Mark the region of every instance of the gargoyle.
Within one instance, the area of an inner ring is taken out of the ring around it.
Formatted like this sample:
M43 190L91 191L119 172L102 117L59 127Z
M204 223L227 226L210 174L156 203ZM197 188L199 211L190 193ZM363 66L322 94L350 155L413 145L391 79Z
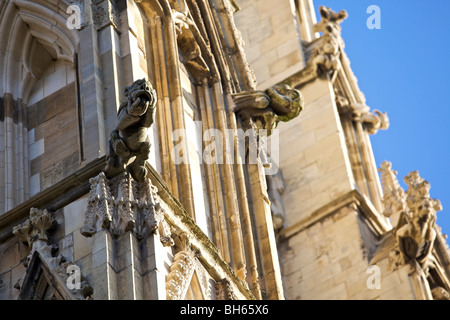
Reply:
M402 212L395 232L399 247L405 262L415 259L421 264L425 271L427 270L427 263L432 251L434 242L436 238L436 231L434 227L436 219L436 212L442 210L442 206L439 200L430 198L429 190L431 185L427 181L420 177L418 171L413 171L404 178L409 187L406 193L406 203L408 208L408 212Z
M339 48L344 46L341 36L341 28L340 23L347 18L347 13L344 9L336 13L329 8L322 6L319 9L322 20L312 27L314 32L322 32L321 43L319 46L315 47L315 51L312 60L317 69L321 69L322 71L337 70L339 66L339 57L340 55Z
M304 108L304 99L302 93L286 84L278 84L264 91L253 91L234 94L233 97L235 104L235 113L239 115L244 122L252 121L258 129L267 129L269 136L272 129L276 128L279 121L287 122L297 117Z
M390 127L390 122L388 116L386 112L382 112L378 110L371 110L367 105L359 103L355 103L350 106L351 108L353 120L362 122L367 131L370 134L376 134L380 130L386 130Z
M154 123L155 119L156 104L157 98L156 93L151 84L145 79L136 80L132 85L125 88L124 94L127 99L119 108L118 113L118 124L115 130L111 131L109 146L109 152L107 156L107 165L105 169L106 176L110 177L126 169L137 182L143 182L147 174L145 166L145 162L148 158L151 146L147 130ZM130 164L129 161L132 157L136 157Z

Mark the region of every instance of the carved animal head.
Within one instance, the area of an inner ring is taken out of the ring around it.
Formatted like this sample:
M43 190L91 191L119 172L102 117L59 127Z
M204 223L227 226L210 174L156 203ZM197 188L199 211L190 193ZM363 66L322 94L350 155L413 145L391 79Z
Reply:
M150 82L144 78L135 81L131 86L127 86L124 90L124 95L128 100L135 101L139 97L142 99L149 101L151 107L155 106L157 98L156 92L153 88Z
M304 99L302 93L296 89L292 89L289 85L285 84L278 84L266 90L266 92L269 95L271 99L269 106L273 110L280 120L285 122L297 117L304 108Z
M329 8L324 6L320 6L319 10L322 20L313 27L313 32L322 32L325 36L325 34L340 35L341 31L340 23L348 17L346 10L342 10L336 13Z
M389 128L390 124L389 118L386 112L382 112L377 110L372 111L379 116L380 122L380 129L385 130L386 130Z

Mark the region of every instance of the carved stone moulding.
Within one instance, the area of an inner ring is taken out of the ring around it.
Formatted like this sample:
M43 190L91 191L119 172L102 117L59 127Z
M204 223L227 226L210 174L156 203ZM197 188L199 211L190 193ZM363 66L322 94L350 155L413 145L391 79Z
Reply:
M183 298L188 288L189 282L194 272L194 257L187 251L180 251L174 256L174 260L171 266L170 265L169 273L166 279L166 294L168 300L179 300Z
M228 279L225 278L220 281L216 282L216 299L219 300L237 300L237 298L234 293L230 282Z
M166 278L166 296L167 300L179 300L192 297L186 295L190 288L197 290L196 294L198 294L197 298L202 298L206 300L211 300L211 293L209 281L211 278L207 273L197 258L195 253L189 248L184 249L175 254L173 262L169 269L169 273Z
M84 236L89 237L101 230L105 229L110 231L113 236L118 237L131 230L140 241L151 234L158 234L160 239L164 246L173 246L174 242L171 236L170 228L164 217L164 211L161 206L160 200L156 186L152 185L148 178L144 183L139 183L134 180L129 173L124 172L111 179L107 179L103 171L97 176L90 179L90 183L91 187L89 195L88 204L85 214L84 225L80 231Z

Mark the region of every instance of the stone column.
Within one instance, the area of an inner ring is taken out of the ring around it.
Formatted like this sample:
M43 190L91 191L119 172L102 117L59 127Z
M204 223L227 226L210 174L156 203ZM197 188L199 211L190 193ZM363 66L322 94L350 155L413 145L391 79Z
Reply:
M92 273L94 293L94 300L114 300L119 299L117 281L117 275L114 269L114 263L115 247L113 238L108 230L101 230L93 236L92 247Z

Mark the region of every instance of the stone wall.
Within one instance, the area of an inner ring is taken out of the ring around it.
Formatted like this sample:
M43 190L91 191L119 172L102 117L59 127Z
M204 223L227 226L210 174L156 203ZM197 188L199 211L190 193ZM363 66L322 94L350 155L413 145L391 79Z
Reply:
M349 205L333 213L283 242L280 247L281 262L287 299L318 299L359 300L384 299L391 300L416 299L413 286L413 281L409 275L411 271L408 265L395 270L391 267L388 255L375 261L370 256L374 254L367 248L378 240L375 236L362 231L366 222L355 205ZM380 268L375 271L371 267Z
M30 170L30 195L33 196L38 192L54 184L72 173L79 168L80 163L79 138L79 128L77 119L76 94L75 83L73 82L68 85L32 104L28 108L28 128L29 148ZM59 78L55 78L55 83L62 80Z
M346 150L345 140L334 100L334 96L330 83L326 80L319 79L301 89L305 99L305 108L300 117L279 126L280 136L280 167L285 178L287 187L282 196L286 213L286 227L308 218L316 210L324 206L349 191L354 189L354 181Z
M96 199L102 199L97 187L91 188L91 192L71 201L66 205L54 211L31 209L27 220L14 226L14 237L11 232L3 237L0 244L0 299L41 298L34 296L45 278L50 288L56 292L58 296L74 299L89 297L99 300L110 299L155 299L159 300L172 299L179 299L184 297L209 300L216 298L216 283L226 284L226 288L218 284L217 295L245 299L252 298L252 294L243 281L239 279L229 266L219 255L217 249L168 191L167 187L154 170L148 167L151 172L151 176L159 191L157 196L155 187L149 182L148 189L134 189L136 200L144 205L148 205L149 189L153 193L153 204L157 204L158 211L145 217L145 222L137 211L133 213L133 229L120 229L123 212L111 212L110 225L104 225L101 221L93 225L89 224L88 211ZM69 288L68 265L80 271L82 284L81 292ZM121 175L107 183L112 189L119 187L128 175ZM33 269L36 253L41 262L40 268L51 266L50 269ZM105 207L94 207L94 216L106 214ZM144 229L154 226L147 223L155 223L156 230ZM86 226L94 226L86 234ZM91 183L96 183L98 176L91 179ZM55 197L59 199L64 198L66 194ZM90 173L97 173L97 168Z
M245 43L244 47L248 61L254 70L258 85L258 89L265 89L276 83L280 82L303 68L305 64L298 34L294 15L289 0L264 0L248 1L238 1L240 9L234 16L235 23L240 32Z

